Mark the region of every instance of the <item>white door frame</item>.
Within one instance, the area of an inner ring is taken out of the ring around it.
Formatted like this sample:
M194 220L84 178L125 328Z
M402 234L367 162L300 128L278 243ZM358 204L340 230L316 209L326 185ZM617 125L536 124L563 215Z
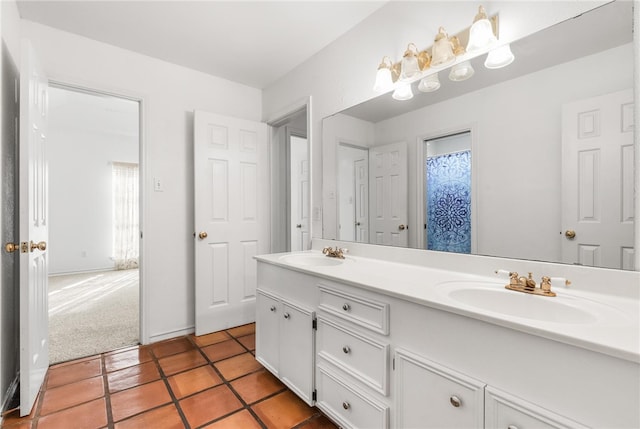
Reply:
M133 101L139 104L139 186L139 221L140 229L139 258L139 342L144 345L149 343L150 339L148 328L148 291L146 285L146 265L143 258L146 253L146 242L143 238L146 224L148 201L145 185L147 181L147 170L146 123L145 118L146 98L143 94L126 93L102 88L98 85L83 83L77 83L67 79L49 78L49 86L96 95L105 95Z
M291 104L285 108L273 114L265 121L269 127L269 139L273 137L273 129L288 118L305 109L306 109L306 131L309 171L309 205L308 212L310 216L309 223L309 246L314 238L313 229L313 225L315 221L312 209L313 207L313 149L313 131L311 118L312 112L312 96L307 96ZM272 168L273 162L273 142L269 141L269 168ZM272 217L276 213L274 205L278 203L272 199L271 210ZM270 190L276 185L273 181L273 176L270 175ZM276 231L272 231L272 236L271 243L273 243L273 233ZM289 200L289 196L287 196L287 201Z
M478 128L476 122L468 125L462 125L458 127L440 130L432 133L424 134L418 136L416 142L416 179L416 217L415 225L412 224L414 241L418 249L425 249L425 238L424 225L426 221L425 202L425 185L426 171L424 165L424 160L426 157L425 142L461 133L470 132L471 136L471 181L472 185L471 190L471 254L476 254L478 249L478 234L477 219L478 221L477 204L481 191L478 185L478 172L480 155L478 141Z

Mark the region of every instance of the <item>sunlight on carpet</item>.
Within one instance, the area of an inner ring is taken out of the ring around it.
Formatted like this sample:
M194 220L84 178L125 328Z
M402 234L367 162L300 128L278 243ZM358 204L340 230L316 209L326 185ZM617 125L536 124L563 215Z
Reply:
M49 358L51 364L101 353L137 344L139 340L139 275L137 269L56 276L49 276Z

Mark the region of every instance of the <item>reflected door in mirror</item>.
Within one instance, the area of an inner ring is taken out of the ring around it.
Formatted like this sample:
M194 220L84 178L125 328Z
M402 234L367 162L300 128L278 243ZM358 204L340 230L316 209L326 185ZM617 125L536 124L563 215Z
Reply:
M565 263L634 270L634 156L633 125L633 91L630 89L570 103L563 105L563 158L562 227L561 233L563 259ZM620 174L606 174L617 170Z

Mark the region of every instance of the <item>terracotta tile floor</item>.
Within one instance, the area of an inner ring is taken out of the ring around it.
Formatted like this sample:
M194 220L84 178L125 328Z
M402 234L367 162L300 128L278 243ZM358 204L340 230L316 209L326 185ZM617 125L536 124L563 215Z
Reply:
M307 406L255 360L255 325L251 324L198 337L192 335L169 340L147 346L132 347L51 366L31 416L19 418L17 409L5 415L2 428L19 429L139 428L278 429L332 429L337 428L315 408Z

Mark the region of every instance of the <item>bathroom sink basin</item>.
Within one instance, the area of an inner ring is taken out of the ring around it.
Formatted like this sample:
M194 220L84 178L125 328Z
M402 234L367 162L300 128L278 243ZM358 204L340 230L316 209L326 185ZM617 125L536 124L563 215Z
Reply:
M476 282L450 282L438 285L438 291L454 302L483 311L510 317L514 317L546 322L570 324L591 324L601 321L620 321L625 316L614 308L591 300L568 296L546 297L508 290L499 284Z
M305 266L332 266L341 265L344 261L343 259L333 258L320 254L304 253L299 254L291 254L280 257L281 261L294 265Z

